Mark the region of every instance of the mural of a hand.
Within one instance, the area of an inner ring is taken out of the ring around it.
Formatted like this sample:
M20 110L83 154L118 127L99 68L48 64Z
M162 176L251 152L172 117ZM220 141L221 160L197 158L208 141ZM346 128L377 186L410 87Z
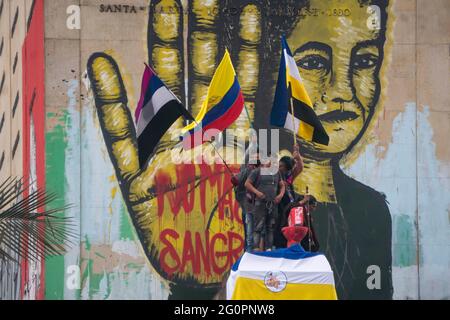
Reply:
M228 270L241 253L243 245L242 234L242 223L238 205L232 197L231 175L222 164L218 164L214 149L206 143L202 155L205 162L198 164L175 164L171 156L180 154L182 158L192 158L192 153L174 148L157 154L143 170L139 169L138 153L134 126L130 112L127 106L127 97L118 67L113 58L103 53L93 54L88 63L88 72L94 96L100 124L111 160L115 168L117 177L132 220L147 257L157 272L167 279L179 284L190 286L214 286L221 282L223 274ZM225 147L218 152L228 154ZM199 154L193 154L198 159Z
M242 253L243 245L243 229L240 208L234 198L230 174L210 144L205 144L202 152L183 152L171 139L169 134L163 137L147 167L140 169L134 124L128 105L127 93L118 66L112 57L104 53L94 53L88 61L88 71L100 125L111 161L114 167L128 211L148 260L157 272L164 278L179 286L190 287L214 288L219 286L225 274ZM180 1L150 1L149 11L148 40L149 61L160 77L182 101L186 101L192 114L196 115L205 96L211 78L225 48L234 48L231 52L250 115L243 113L233 127L243 129L249 128L253 119L254 104L259 72L259 48L261 36L261 10L255 1L238 2L234 1L225 2L197 0L188 2L185 7L188 13L184 15ZM230 155L236 159L243 150L231 143L231 147L220 148L219 152L229 163L233 162ZM218 31L231 25L240 27L226 37L217 37ZM183 159L196 159L200 164L176 164L173 160L174 155ZM242 9L226 16L221 14L226 7ZM187 26L188 51L184 50L184 30ZM171 129L179 129L184 125L181 118ZM187 72L189 79L186 89L184 80ZM238 170L239 165L234 165L231 170Z

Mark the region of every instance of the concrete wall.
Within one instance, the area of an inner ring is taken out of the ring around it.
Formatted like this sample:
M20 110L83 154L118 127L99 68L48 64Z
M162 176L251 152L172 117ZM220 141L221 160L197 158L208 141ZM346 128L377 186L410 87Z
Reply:
M114 144L103 136L91 88L92 72L87 75L89 59L96 52L107 52L117 63L126 90L130 111L137 105L144 62L151 63L161 77L196 114L213 72L225 48L229 47L255 127L266 127L279 61L279 35L285 32L292 50L301 49L297 56L306 87L319 113L340 104L360 115L355 122L335 119L325 126L332 134L330 148L326 153L303 147L307 167L295 186L301 193L307 184L321 203L316 217L320 242L335 271L340 298L448 299L450 295L449 269L450 151L448 142L450 113L449 89L450 2L446 0L393 0L384 8L386 1L328 1L310 1L302 19L277 13L277 9L257 1L181 1L187 12L179 15L179 1L152 1L150 8L146 0L130 1L59 0L45 2L45 28L46 186L60 195L59 205L71 203L75 207L65 213L76 218L79 243L65 257L48 258L45 267L45 299L167 299L171 291L182 294L183 287L196 286L198 295L207 294L205 288L219 283L224 273L219 267L234 262L234 253L241 246L242 226L232 193L226 191L228 176L219 173L218 183L212 183L212 172L194 169L208 177L204 199L199 186L191 203L183 189L146 201L147 206L129 205L136 194L112 163L134 166L136 160L132 153L121 152L119 162L107 152ZM175 167L166 168L163 154L135 188L163 181L182 182L183 176ZM373 265L381 267L381 289L368 291L366 282L370 275L366 269ZM202 204L208 207L217 202L219 206L207 233ZM331 50L304 49L303 45L312 41L324 43ZM278 1L280 8L301 9L301 1ZM215 237L211 256L203 261L199 253ZM92 67L94 73L114 80L108 67ZM381 10L379 29L371 20L378 15L366 5L378 5ZM68 29L67 21L76 23L78 6L80 10L80 28ZM291 136L282 136L286 148L290 150ZM317 165L328 168L328 173L316 174ZM182 205L177 210L172 199L178 199ZM181 285L170 287L168 278ZM218 267L208 274L208 265ZM361 49L361 41L370 41ZM66 11L70 4L75 11Z

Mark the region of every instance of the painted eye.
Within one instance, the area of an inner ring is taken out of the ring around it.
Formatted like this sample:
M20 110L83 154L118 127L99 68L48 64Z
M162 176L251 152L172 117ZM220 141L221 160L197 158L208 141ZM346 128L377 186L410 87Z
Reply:
M304 69L309 70L317 70L324 69L328 70L329 64L329 63L327 59L319 55L309 55L300 59L297 63L298 66Z
M378 57L374 55L370 54L362 54L360 55L356 55L353 59L353 60L352 64L354 68L361 69L365 69L370 68L378 64Z

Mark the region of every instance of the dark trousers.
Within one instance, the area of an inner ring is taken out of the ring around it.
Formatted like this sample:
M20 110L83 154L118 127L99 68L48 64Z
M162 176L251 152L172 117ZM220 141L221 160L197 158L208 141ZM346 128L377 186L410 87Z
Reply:
M285 226L287 220L285 216L287 214L283 211L285 211L286 205L282 203L280 203L278 207L278 216L275 223L274 232L274 245L277 249L280 248L286 248L287 246L287 240L282 233L282 228L286 226L286 224Z

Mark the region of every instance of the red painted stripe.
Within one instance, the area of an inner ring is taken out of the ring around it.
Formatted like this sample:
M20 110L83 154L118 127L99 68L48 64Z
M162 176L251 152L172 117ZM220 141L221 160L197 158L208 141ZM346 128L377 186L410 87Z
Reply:
M22 76L23 90L23 105L22 103L23 117L22 121L23 125L22 131L23 151L23 174L25 181L29 181L31 156L30 143L30 136L31 116L33 120L36 145L36 171L37 187L41 189L45 189L45 103L44 99L45 95L45 64L44 41L44 0L36 0L32 17L31 23L22 48L22 56L23 72ZM40 285L35 299L44 299L45 287L45 256L41 258ZM23 259L22 264L21 290L20 291L23 300L25 286L28 280L29 267L26 259ZM30 116L30 109L34 93L35 96ZM41 213L46 208L39 208Z

